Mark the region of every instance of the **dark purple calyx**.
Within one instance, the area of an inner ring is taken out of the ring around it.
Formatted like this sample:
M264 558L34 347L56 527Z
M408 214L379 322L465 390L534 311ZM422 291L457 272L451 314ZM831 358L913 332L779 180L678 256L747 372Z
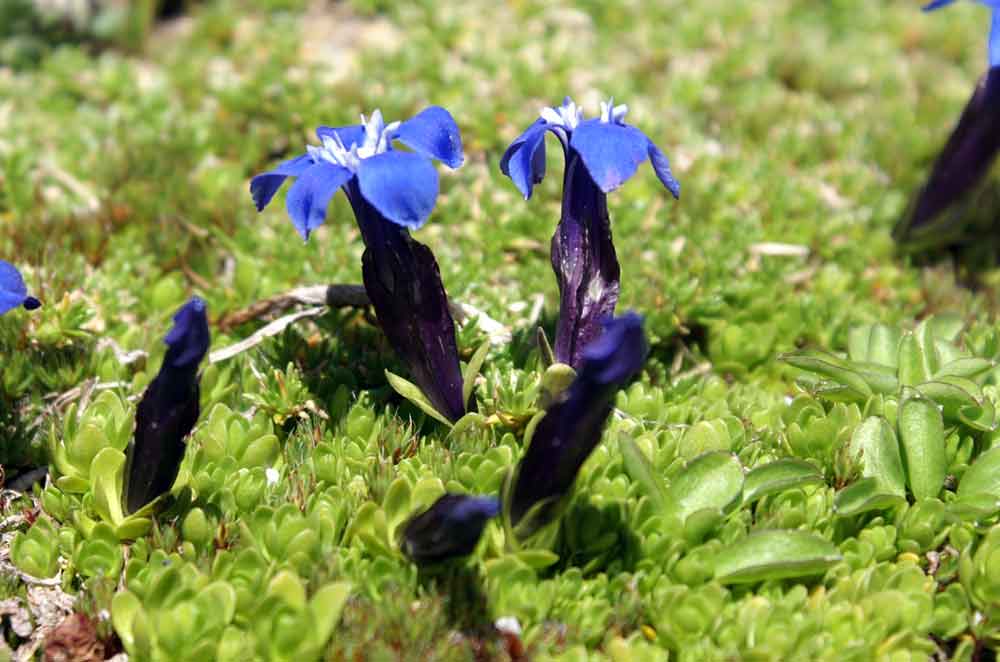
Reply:
M353 181L347 189L366 247L362 258L363 282L382 329L390 344L409 371L411 378L438 412L451 421L456 421L466 413L466 404L463 400L463 383L453 319L449 310L447 297L436 260L428 247L412 239L407 230L388 220L362 197Z
M560 310L554 347L556 360L579 369L583 349L600 335L602 320L613 315L619 294L620 269L612 239L606 195L594 182L577 152L569 148L564 177L562 215L551 241L551 263L557 279L560 293Z

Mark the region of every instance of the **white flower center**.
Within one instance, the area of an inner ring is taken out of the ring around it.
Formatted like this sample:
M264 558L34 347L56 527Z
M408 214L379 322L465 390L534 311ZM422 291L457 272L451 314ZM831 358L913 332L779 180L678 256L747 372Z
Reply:
M362 113L361 119L364 135L361 145L354 142L349 146L345 145L337 133L323 136L321 147L308 146L308 152L315 163L323 160L347 168L352 172L356 172L362 160L387 151L391 148L391 144L401 123L396 121L386 125L380 111L377 108L367 120Z
M561 127L568 131L574 130L583 119L583 115L582 111L572 100L567 97L564 101L562 105L556 108L546 107L540 110L540 117L552 125Z

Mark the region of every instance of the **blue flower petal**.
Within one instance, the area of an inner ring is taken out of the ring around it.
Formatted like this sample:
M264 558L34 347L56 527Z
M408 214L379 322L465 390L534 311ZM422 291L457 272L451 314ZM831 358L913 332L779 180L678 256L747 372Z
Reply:
M463 162L462 144L458 126L452 116L446 109L432 105L400 125L396 133L396 138L419 154L441 161L451 168L458 168Z
M507 149L501 159L500 164L501 171L511 179L522 194L526 200L531 197L533 186L544 178L546 162L544 140L545 132L550 128L548 123L540 118L515 140Z
M269 203L286 178L290 176L299 176L314 164L309 154L305 154L283 162L270 171L256 176L251 180L250 191L258 211L262 211Z
M397 151L389 151L363 160L358 171L358 182L362 196L387 219L405 228L416 229L422 226L432 211L438 194L438 174L431 162L419 154Z
M316 133L321 141L327 136L339 138L345 147L349 149L353 144L362 145L365 137L365 129L361 124L342 127L337 127L321 126L316 129Z
M680 195L680 184L673 175L671 171L668 159L664 153L650 140L648 143L648 154L653 168L657 176L663 184L671 193L675 199L679 199Z
M647 158L649 141L642 132L632 126L603 122L599 119L592 119L581 122L572 133L569 145L579 153L592 179L605 194L616 189L633 175L640 164Z
M328 205L334 194L352 177L352 173L346 168L323 161L314 165L301 174L289 190L286 200L286 207L295 227L305 240L308 240L309 234L323 223Z
M935 10L947 5L952 4L956 0L935 0L931 2L923 7L923 11L927 12Z
M991 29L989 37L989 63L991 68L1000 65L1000 8L995 5L992 13L991 22Z
M20 273L15 267L6 261L0 260L0 315L25 303L27 296L27 289Z

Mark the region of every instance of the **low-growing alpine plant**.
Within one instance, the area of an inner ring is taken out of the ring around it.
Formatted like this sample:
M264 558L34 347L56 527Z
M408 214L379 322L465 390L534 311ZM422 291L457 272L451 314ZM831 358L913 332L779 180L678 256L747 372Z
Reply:
M601 117L588 119L570 98L566 97L561 106L543 108L538 119L509 146L501 159L500 168L514 183L526 199L530 199L534 185L544 178L546 163L544 140L546 132L552 132L559 140L564 152L565 164L561 218L551 241L551 262L559 285L560 307L554 350L556 360L576 368L581 367L584 349L600 335L602 320L614 313L619 294L620 268L612 238L606 196L630 178L642 162L649 158L657 177L676 199L680 196L680 184L673 176L666 155L640 130L623 122L628 106L601 102Z
M37 309L41 304L37 298L28 295L27 288L19 271L10 263L0 260L0 315L20 306L28 310Z
M185 441L198 419L200 412L199 366L209 348L210 338L205 302L195 296L174 315L174 325L164 340L168 348L159 372L147 388L137 408L135 433L128 449L124 477L123 502L127 514L134 513L159 496L168 492L175 480L186 449Z
M343 189L353 210L366 248L362 259L363 283L385 335L435 410L452 422L467 412L454 325L437 263L429 248L411 238L408 230L421 228L433 210L439 190L438 175L430 159L436 159L455 169L464 160L458 127L448 111L432 105L407 121L386 124L378 110L359 125L317 128L321 146L309 146L307 152L253 178L250 187L257 209L263 211L287 177L297 178L287 194L286 207L294 225L305 240L325 219L328 203L337 191ZM397 140L415 151L396 151L392 144Z
M645 361L648 350L641 317L632 311L620 317L604 320L604 333L581 352L581 366L574 381L548 409L534 427L525 453L513 474L504 496L504 513L516 538L523 540L556 519L581 467L600 441L617 392L638 374Z

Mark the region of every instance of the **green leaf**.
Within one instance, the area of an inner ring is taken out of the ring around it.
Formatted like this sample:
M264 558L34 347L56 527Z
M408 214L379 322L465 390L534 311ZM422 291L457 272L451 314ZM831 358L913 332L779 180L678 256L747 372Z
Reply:
M691 461L685 468L670 484L666 493L667 515L675 516L682 522L694 512L707 508L725 511L738 500L742 492L744 481L743 469L739 461L734 455L724 452L706 453Z
M826 377L841 385L849 388L861 396L866 398L873 395L873 391L866 381L855 371L850 368L848 363L830 354L819 352L808 351L781 356L781 360L801 369Z
M906 503L905 497L899 494L895 494L887 490L880 480L874 477L866 477L858 480L838 492L834 500L834 509L839 516L847 517L873 510L882 510L894 507Z
M743 488L743 503L751 503L765 496L808 485L822 483L824 479L813 465L803 460L791 458L785 458L757 467L749 472L746 476Z
M963 357L952 361L942 366L933 376L934 380L944 377L960 377L968 379L975 379L985 374L994 367L994 363L987 359L971 357Z
M943 486L947 468L945 448L943 422L940 410L932 401L922 397L909 397L900 404L897 423L902 446L908 483L912 492L917 499L936 497Z
M475 382L481 370L490 348L490 342L487 340L480 345L463 371L463 404L467 406L475 386Z
M631 479L640 485L645 493L650 498L657 509L661 510L665 507L666 499L664 485L662 478L656 475L648 459L632 438L621 436L618 440L625 470Z
M967 426L977 430L991 432L996 429L997 425L995 411L995 407L992 401L987 398L983 398L982 402L977 405L969 405L961 407L958 412L959 420Z
M353 586L348 582L335 582L324 586L317 590L310 601L309 608L312 613L315 630L309 635L315 638L317 645L322 646L329 638L334 628L339 621L344 607L350 595Z
M386 377L391 387L400 395L405 398L425 413L440 422L450 427L453 424L444 415L437 411L419 388L414 384L388 370L385 370Z
M943 322L935 323L934 318L930 317L921 322L913 332L919 343L924 369L924 373L929 376L936 374L940 367L940 355L935 342L935 330L939 329L948 333L954 330L953 326Z
M796 530L766 530L752 533L721 551L715 559L715 579L723 584L751 583L768 580L810 576L823 573L842 560L839 550L829 541L807 532Z
M121 639L124 646L131 655L137 655L136 644L133 634L133 625L137 616L142 610L142 605L138 597L127 589L114 594L111 605L111 613L113 626L115 631Z
M957 497L964 498L985 494L1000 500L1000 447L995 447L981 454L964 473L957 489Z
M515 555L518 560L534 570L540 570L552 566L559 560L559 556L550 550L540 549L526 549L515 552Z
M554 352L543 328L540 325L536 330L536 340L540 353L543 367L547 368L556 363Z
M411 514L411 489L409 481L400 475L390 485L383 500L382 508L385 514L390 533Z
M960 420L960 411L966 407L979 408L980 401L977 395L981 398L980 390L974 383L960 378L951 377L923 383L916 386L916 390L942 407L942 414L945 418L955 421Z
M876 479L880 492L905 497L905 476L897 438L890 424L882 416L874 416L869 418L856 428L850 443L851 453L862 464L862 476Z
M914 386L926 381L930 376L926 370L922 347L913 333L907 333L900 339L898 355L898 374L900 383L905 386Z
M125 454L115 448L107 447L100 451L94 458L90 468L90 473L93 484L94 504L98 513L103 520L117 527L125 518L121 505L122 495L122 474L126 459Z

